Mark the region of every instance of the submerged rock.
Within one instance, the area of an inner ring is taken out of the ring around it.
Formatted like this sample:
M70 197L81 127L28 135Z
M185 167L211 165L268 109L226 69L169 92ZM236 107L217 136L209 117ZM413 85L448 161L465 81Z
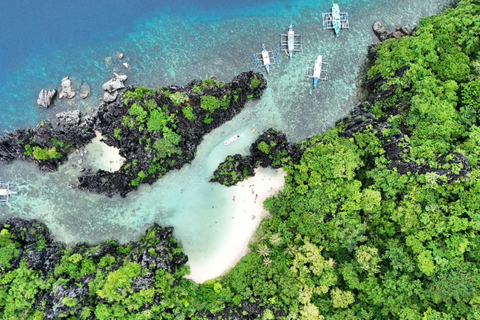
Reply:
M108 56L110 57L106 57L104 60L105 65L108 69L109 68L112 66L113 62L112 57Z
M83 99L87 98L90 94L91 89L88 83L84 82L80 87L80 95L82 99Z
M55 89L51 90L48 90L42 89L39 94L37 101L37 104L45 108L48 108L52 103L54 97L57 91Z

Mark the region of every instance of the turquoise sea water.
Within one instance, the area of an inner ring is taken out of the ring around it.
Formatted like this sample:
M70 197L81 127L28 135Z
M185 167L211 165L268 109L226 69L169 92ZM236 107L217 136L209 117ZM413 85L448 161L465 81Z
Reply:
M153 222L175 226L175 235L182 241L186 253L192 257L206 257L225 236L232 224L229 214L233 209L230 189L208 182L215 168L229 154L247 154L249 146L261 132L271 127L284 131L291 141L298 141L325 130L347 114L359 99L358 86L361 79L368 45L376 41L370 26L377 19L391 28L402 25L413 28L421 17L441 12L451 0L406 0L401 3L391 0L362 0L341 2L340 9L349 12L350 28L335 38L332 32L322 30L322 13L330 9L331 1L236 1L233 6L230 1L183 1L178 4L166 4L160 1L120 2L115 8L100 1L88 1L80 3L53 1L49 4L21 4L8 0L0 3L0 17L6 26L1 35L0 84L0 130L30 127L45 119L54 119L57 112L72 109L91 111L96 108L102 95L101 85L117 72L129 75L128 84L156 87L174 84L184 85L191 80L214 76L223 81L229 81L237 74L254 68L253 53L260 52L264 42L269 50L278 49L279 33L285 33L290 23L303 37L304 51L290 60L279 51L280 64L267 75L268 87L261 100L249 102L242 113L205 137L192 164L170 173L152 186L143 186L123 199L119 197L110 198L67 188L68 183L75 183L80 167L95 168L99 155L94 152L76 153L54 173L39 172L34 164L19 162L0 166L0 179L13 181L13 187L19 194L11 199L11 207L0 207L0 217L13 216L44 221L57 239L70 243L83 242L95 243L112 237L124 242L135 239ZM34 104L41 88L59 88L61 79L69 75L77 89L84 81L92 88L90 96L83 100L78 96L71 101L58 100L47 110ZM321 50L325 61L330 63L330 78L309 96L312 85L304 76L307 59L314 59ZM223 140L239 133L242 139L227 147L223 146ZM121 61L116 58L121 51L126 57ZM131 66L127 71L121 62L129 62ZM107 56L112 58L112 64L105 63ZM256 134L251 134L252 128L257 128Z

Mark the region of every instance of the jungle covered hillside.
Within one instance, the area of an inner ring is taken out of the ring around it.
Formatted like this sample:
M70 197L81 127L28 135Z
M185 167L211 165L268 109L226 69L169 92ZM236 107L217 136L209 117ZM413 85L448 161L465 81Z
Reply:
M153 229L137 244L121 246L111 242L109 249L69 248L54 243L43 233L6 225L0 228L0 314L6 319L275 319L479 319L480 312L480 2L476 0L461 0L457 7L437 16L423 19L412 37L389 40L374 47L375 61L368 74L368 85L373 91L367 101L355 108L351 115L326 132L300 143L304 155L299 162L283 165L288 174L283 192L264 202L272 217L263 221L251 246L252 251L226 276L198 285L182 277L187 271L180 247L171 237L168 230ZM35 256L45 260L41 266L33 263ZM38 234L43 235L37 242L33 238Z

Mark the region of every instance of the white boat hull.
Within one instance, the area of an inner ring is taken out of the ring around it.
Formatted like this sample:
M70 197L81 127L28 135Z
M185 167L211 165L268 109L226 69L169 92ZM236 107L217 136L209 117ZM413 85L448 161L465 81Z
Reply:
M224 145L228 145L236 141L240 136L238 135L236 135L232 137L224 142Z

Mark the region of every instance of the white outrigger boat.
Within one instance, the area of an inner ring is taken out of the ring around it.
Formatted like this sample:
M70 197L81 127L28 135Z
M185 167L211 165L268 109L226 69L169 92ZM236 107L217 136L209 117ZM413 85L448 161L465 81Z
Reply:
M293 25L290 25L289 30L287 34L281 34L280 37L280 49L281 51L285 51L290 58L293 58L293 53L296 52L303 51L302 40L302 39L301 35L296 35L293 29Z
M239 139L240 136L239 135L235 135L224 142L224 145L228 145Z
M319 53L316 60L307 60L307 64L314 62L314 64L313 68L307 65L306 70L306 76L313 79L313 86L316 90L318 83L319 80L326 81L328 80L328 68L329 64L324 62L323 61L322 53L320 51Z
M335 2L332 7L331 12L323 13L323 29L334 29L336 37L338 36L341 29L348 29L349 27L348 16L348 12L340 12L339 5Z
M17 193L12 191L10 189L10 182L6 181L0 181L0 204L8 204L9 199L9 195L12 195Z
M255 64L258 69L259 67L259 63L263 64L263 65L266 69L266 70L268 74L272 65L272 61L277 65L278 65L278 61L277 57L276 52L275 50L271 51L267 51L265 45L266 44L262 44L263 49L261 53L256 53L254 54Z

